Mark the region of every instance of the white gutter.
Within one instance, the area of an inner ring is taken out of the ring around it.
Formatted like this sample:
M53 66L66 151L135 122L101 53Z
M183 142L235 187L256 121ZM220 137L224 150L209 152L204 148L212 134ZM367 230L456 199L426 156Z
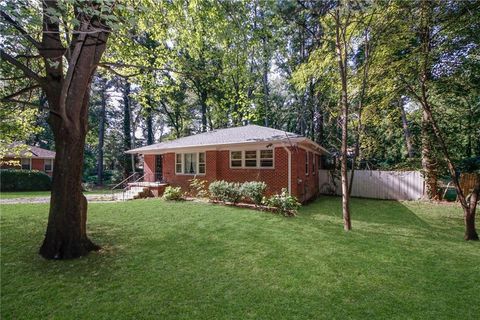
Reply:
M287 148L289 147L284 146L283 148L287 151L288 157L288 192L290 196L291 194L291 183L292 173L291 162L292 156L291 151Z

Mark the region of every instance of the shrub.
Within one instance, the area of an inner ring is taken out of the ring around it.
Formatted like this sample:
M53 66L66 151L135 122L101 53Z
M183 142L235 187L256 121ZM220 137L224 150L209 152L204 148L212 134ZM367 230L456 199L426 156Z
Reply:
M167 186L165 189L163 196L164 201L165 200L174 201L178 201L183 200L183 196L182 192L181 187L177 187Z
M299 207L302 205L297 201L296 197L289 195L285 187L280 194L274 195L268 198L263 198L263 203L268 206L276 208L276 212L285 216L295 216Z
M1 169L0 172L0 191L38 191L51 190L51 178L46 173L34 170Z
M189 194L193 197L205 198L208 197L208 192L206 186L206 182L207 181L194 178L188 181L190 182L189 189Z
M267 186L264 182L252 181L250 182L246 182L242 184L241 189L242 196L251 201L256 205L260 205L262 202L263 197L266 190Z
M234 204L238 202L242 198L242 194L240 189L242 184L236 183L231 183L224 181L214 181L209 185L210 198L214 200L225 202L230 202Z

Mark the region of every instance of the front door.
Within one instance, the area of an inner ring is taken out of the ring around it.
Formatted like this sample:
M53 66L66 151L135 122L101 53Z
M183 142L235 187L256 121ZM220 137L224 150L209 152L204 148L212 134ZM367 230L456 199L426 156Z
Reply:
M162 156L160 155L156 155L155 162L155 181L162 181L163 179L162 168L163 170L162 160Z

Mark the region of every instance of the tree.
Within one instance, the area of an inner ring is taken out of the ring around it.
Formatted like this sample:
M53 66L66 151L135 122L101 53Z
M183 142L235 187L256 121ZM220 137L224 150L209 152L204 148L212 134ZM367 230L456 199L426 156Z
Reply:
M52 0L44 0L42 4L41 41L35 39L28 30L21 25L21 19L13 15L14 11L8 13L2 10L2 16L7 24L21 35L26 48L37 51L42 60L43 75L26 64L8 48L1 50L1 59L21 70L32 83L31 88L41 87L44 91L48 102L50 126L54 134L56 155L53 175L49 217L44 241L40 249L40 254L47 259L65 259L79 257L99 248L88 237L86 232L87 202L82 192L81 181L85 139L87 131L87 116L90 84L94 73L105 49L111 29L111 24L115 18L112 13L114 2L108 0L99 2L87 1L79 1L64 3ZM64 39L70 40L65 45ZM65 60L68 65L64 65Z

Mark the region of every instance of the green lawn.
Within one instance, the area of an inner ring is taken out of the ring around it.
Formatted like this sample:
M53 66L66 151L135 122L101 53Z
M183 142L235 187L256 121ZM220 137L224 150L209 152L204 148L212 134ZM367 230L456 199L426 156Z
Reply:
M96 203L89 206L89 230L92 238L105 249L81 259L68 261L45 261L36 254L44 232L47 215L47 204L2 205L1 212L1 319L313 319L475 319L480 315L480 243L464 242L460 208L453 205L446 206L413 202L397 202L353 199L352 203L353 231L347 234L342 230L339 198L324 197L316 202L304 207L297 218L287 218L250 210L187 202L170 203L159 200L140 200L123 203Z
M49 197L50 195L50 191L17 191L13 192L0 192L0 199L26 198L41 197ZM111 194L111 190L109 189L94 189L90 191L86 191L83 193L87 195L90 194ZM122 190L116 190L116 192L120 192Z

